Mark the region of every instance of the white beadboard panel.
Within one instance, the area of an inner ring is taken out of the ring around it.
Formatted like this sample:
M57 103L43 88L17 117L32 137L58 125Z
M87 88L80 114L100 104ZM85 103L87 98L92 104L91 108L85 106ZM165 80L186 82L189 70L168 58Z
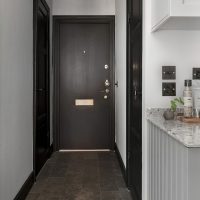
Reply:
M200 181L200 148L188 148L173 138L165 132L159 128L149 121L148 122L148 180L149 185L148 190L148 200L200 200L200 187L199 189Z
M194 200L188 197L188 175L189 164L188 151L190 150L175 140L160 129L156 126L150 122L148 122L148 135L149 139L148 148L149 156L148 160L149 172L148 176L149 188L148 186L149 192L149 200Z
M188 169L189 176L188 177L188 189L188 200L199 200L200 198L200 156L200 152L199 148L193 148L195 149L190 149L190 151L188 153L189 162Z

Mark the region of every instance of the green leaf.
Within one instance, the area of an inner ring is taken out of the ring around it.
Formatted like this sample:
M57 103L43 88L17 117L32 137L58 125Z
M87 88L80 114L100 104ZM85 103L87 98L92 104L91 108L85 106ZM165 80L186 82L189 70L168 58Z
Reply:
M173 99L175 100L171 100L170 104L171 102L171 110L175 112L177 108L178 105L181 104L183 105L184 103L181 97L177 98Z

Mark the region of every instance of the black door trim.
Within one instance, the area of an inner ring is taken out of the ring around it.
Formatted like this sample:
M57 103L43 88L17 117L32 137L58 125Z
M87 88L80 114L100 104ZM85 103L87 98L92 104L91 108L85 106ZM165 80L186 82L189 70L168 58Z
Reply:
M130 105L130 100L131 102L130 95L130 83L131 85L130 78L130 66L129 68L130 62L130 26L130 19L129 8L130 0L127 0L127 5L126 9L127 13L126 25L127 23L126 29L127 33L126 44L127 53L126 58L126 85L127 83L126 90L126 118L127 116L126 125L126 167L126 183L129 189L129 177L128 179L129 173L129 165L130 149L129 151L130 145L130 110L129 111Z
M125 183L127 183L126 178L126 167L125 166L122 158L119 150L117 146L117 144L115 144L115 152L117 156L118 160L121 170Z
M15 197L14 200L25 200L32 187L34 183L34 174L32 171L31 173L24 183L23 185Z
M126 125L126 167L126 183L129 189L129 165L130 149L129 151L130 145L130 109L129 111L130 105L130 100L131 102L130 95L130 87L131 83L130 78L130 66L129 68L130 62L130 40L131 42L130 35L130 22L129 5L128 7L130 0L127 0L127 9L126 7L127 13L127 33L126 46L127 52L126 59L126 82L127 86L126 93L126 118L127 116Z
M111 54L109 55L112 55L110 63L112 64L113 68L113 81L112 85L113 89L113 93L111 113L111 122L112 126L111 130L112 138L112 142L111 149L114 150L115 142L115 92L114 94L115 88L115 74L114 59L114 55L115 27L115 16L109 16L111 15L107 16L54 16L53 19L53 55L54 77L54 101L53 106L54 104L53 115L53 131L54 151L58 151L60 146L59 141L60 141L59 118L59 58L59 28L60 24L65 23L94 23L96 24L101 23L105 23L110 25L111 34L110 36L111 46L110 50Z
M126 29L127 33L126 46L127 51L126 58L127 58L126 65L126 76L127 80L126 82L127 86L126 93L126 115L127 119L126 124L126 169L126 180L128 188L131 190L131 194L132 193L132 189L130 183L130 171L133 169L130 169L130 159L131 153L130 155L131 143L130 139L131 137L131 126L132 122L131 119L131 115L133 111L131 109L131 100L132 102L131 94L134 91L131 91L131 73L130 69L131 61L131 35L131 30L137 30L140 26L141 28L143 23L142 18L142 10L143 0L140 0L141 17L138 18L134 16L132 16L132 10L131 3L135 0L126 0L127 3L125 4L127 5L126 9L127 13L126 20L127 27ZM141 94L139 95L142 95L142 91Z
M37 78L36 74L37 66L37 15L39 7L39 0L34 0L33 3L33 176L35 181L36 179L36 112L37 108L36 99L37 98L36 91L36 84ZM50 9L48 5L45 0L40 0L42 4L43 4L47 11L50 19ZM49 68L50 71L50 37L49 33L51 32L48 32L48 41L49 49L48 56L49 64L48 62ZM50 150L49 148L49 156L50 154L51 148ZM50 112L49 114L49 119L50 117ZM49 122L49 125L50 127L50 123ZM50 81L50 76L49 79ZM50 103L50 98L49 101ZM50 118L49 121L50 122ZM49 22L48 23L49 25ZM49 30L49 27L48 28Z

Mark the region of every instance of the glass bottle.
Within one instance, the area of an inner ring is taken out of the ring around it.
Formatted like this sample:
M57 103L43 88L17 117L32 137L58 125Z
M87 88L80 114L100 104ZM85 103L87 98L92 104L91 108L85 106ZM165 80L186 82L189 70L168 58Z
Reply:
M183 92L184 109L184 117L189 118L191 118L192 117L193 109L192 91L192 80L185 80L185 88Z

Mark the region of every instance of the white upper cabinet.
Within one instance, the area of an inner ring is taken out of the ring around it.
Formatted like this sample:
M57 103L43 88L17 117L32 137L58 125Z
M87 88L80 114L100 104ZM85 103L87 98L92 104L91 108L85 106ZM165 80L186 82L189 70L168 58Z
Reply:
M155 31L160 29L177 30L200 30L200 0L151 0L152 2L152 31Z

